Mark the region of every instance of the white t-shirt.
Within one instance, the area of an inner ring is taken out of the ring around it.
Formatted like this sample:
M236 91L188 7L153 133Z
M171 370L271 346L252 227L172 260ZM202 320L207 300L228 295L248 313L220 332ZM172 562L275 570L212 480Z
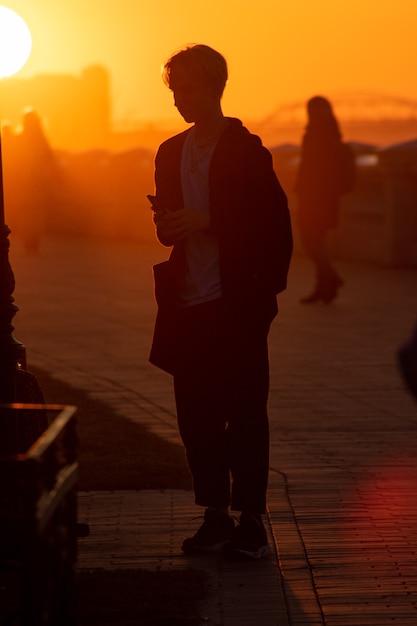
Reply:
M222 294L219 267L219 255L217 239L212 235L204 231L198 231L187 236L185 242L187 268L184 277L180 285L180 296L185 306L190 306L220 298ZM185 207L209 212L208 172L215 144L202 148L196 146L194 127L188 134L183 149L181 163L181 180Z

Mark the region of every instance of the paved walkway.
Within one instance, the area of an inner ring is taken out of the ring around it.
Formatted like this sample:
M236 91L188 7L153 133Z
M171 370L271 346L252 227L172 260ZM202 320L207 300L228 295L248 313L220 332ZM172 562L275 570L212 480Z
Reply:
M163 569L197 566L209 573L210 593L204 612L207 623L223 626L368 626L417 625L417 407L405 391L396 366L396 348L409 332L417 312L417 270L384 268L352 263L338 263L347 285L334 305L301 306L298 301L311 288L312 274L307 258L295 256L287 290L280 300L280 314L273 326L270 339L271 369L270 417L272 434L268 529L276 554L261 564L226 564L215 558L190 559L180 552L181 539L196 527L192 494L184 491L95 493L80 493L80 520L91 523L92 535L80 541L79 567L141 567ZM122 414L149 426L160 435L178 442L170 378L148 364L147 357L155 312L150 265L166 257L165 250L150 244L96 242L74 239L45 241L38 257L26 256L12 236L11 259L17 283L15 298L20 310L15 319L15 336L27 344L29 363L42 368L116 407Z

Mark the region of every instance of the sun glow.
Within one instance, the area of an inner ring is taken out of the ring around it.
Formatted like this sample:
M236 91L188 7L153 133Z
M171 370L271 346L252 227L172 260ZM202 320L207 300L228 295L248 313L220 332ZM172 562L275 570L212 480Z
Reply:
M17 13L6 7L0 5L0 79L15 74L24 66L28 59L31 51L32 43L32 39L30 31L26 23Z

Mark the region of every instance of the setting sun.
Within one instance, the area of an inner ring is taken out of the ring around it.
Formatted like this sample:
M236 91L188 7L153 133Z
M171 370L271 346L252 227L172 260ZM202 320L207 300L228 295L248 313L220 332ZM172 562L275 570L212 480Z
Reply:
M16 13L7 7L0 6L0 79L15 74L24 66L30 55L32 44L31 34L27 25L23 19Z

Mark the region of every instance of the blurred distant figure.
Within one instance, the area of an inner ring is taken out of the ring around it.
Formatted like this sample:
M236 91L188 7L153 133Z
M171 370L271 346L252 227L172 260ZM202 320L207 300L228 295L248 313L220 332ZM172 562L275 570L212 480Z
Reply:
M14 213L15 200L12 196L11 190L18 184L18 169L17 165L18 161L18 150L17 146L18 140L13 128L11 124L7 122L3 122L1 128L1 143L2 157L3 179L6 208L6 222L10 225L10 215Z
M9 223L13 231L22 238L26 250L31 253L38 253L41 235L44 231L47 211L53 201L56 182L56 165L53 152L44 133L40 118L35 111L30 110L24 113L21 132L15 134L9 127L3 130L5 188L6 210L10 217Z
M398 354L399 364L401 373L408 390L414 397L417 401L417 322L410 337L400 348Z
M308 124L302 141L301 160L296 180L295 191L298 198L298 223L301 239L307 253L314 263L316 275L316 284L312 293L300 301L304 303L313 303L319 301L329 303L336 298L343 281L332 265L327 251L326 240L329 230L336 227L338 222L340 197L347 191L345 164L345 155L349 148L342 143L339 127L328 100L320 96L315 96L307 102Z

